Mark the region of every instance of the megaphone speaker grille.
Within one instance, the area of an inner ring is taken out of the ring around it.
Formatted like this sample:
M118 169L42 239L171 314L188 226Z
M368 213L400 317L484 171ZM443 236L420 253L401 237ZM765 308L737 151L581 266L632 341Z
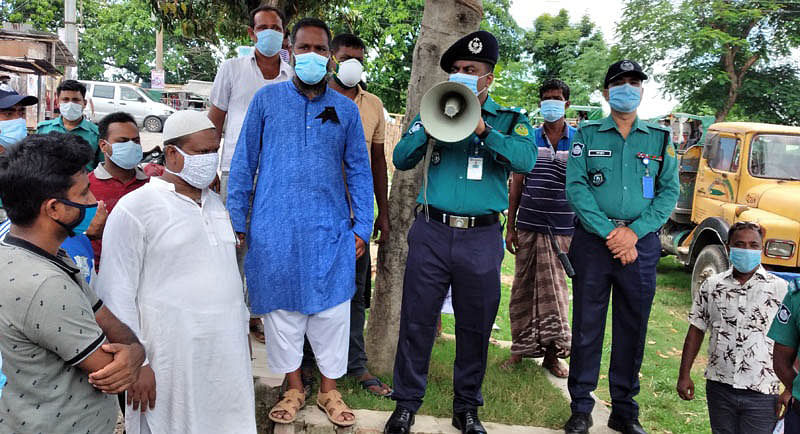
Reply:
M463 140L472 134L480 121L481 111L479 100L470 89L462 84L453 82L442 82L432 87L423 97L420 106L420 116L422 123L429 134L438 140L451 143Z

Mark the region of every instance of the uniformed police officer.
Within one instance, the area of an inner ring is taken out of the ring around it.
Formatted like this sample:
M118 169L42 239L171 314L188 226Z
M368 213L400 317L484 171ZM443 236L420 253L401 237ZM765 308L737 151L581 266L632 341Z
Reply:
M656 283L656 266L660 256L660 242L656 233L665 222L676 204L679 188L676 157L669 130L637 118L637 110L643 94L642 82L648 78L637 62L622 60L611 65L605 77L603 94L611 108L611 115L603 119L584 123L575 136L567 168L566 195L578 219L569 254L576 273L573 283L573 333L568 386L571 398L572 415L565 427L566 433L586 433L592 424L591 413L594 401L590 394L597 386L609 296L613 285L612 346L609 376L612 410L608 427L626 433L645 433L638 421L638 406L634 399L639 390L638 374L641 365L648 320Z
M443 54L440 65L450 76L450 81L457 81L471 87L482 105L482 116L476 129L467 139L456 143L441 143L428 135L418 115L394 150L393 161L398 170L410 170L423 160L430 140L431 146L427 182L417 200L421 205L427 203L427 211L420 211L408 234L409 249L404 280L400 330L394 373L396 409L386 424L385 433L405 434L410 432L414 414L421 406L426 387L428 367L442 303L451 284L456 323L456 356L454 370L453 425L464 433L477 434L486 432L478 419L477 408L483 404L481 386L486 366L489 338L500 300L500 277L503 254L502 231L498 214L508 207L507 181L511 171L525 173L533 168L536 157L536 147L532 139L532 130L526 117L517 111L501 107L486 94L494 78L493 69L498 57L498 45L494 36L484 30L462 37Z
M794 278L789 281L787 293L771 325L767 337L774 340L773 357L773 367L776 374L788 391L791 391L791 399L787 403L782 393L780 405L785 406L784 423L784 434L800 434L800 377L794 369L794 361L800 357L800 278Z

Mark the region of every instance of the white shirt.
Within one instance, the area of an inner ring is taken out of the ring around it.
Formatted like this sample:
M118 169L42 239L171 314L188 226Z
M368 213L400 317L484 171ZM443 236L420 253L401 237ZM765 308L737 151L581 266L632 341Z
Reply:
M273 79L269 80L265 79L257 64L254 50L252 55L226 60L221 65L213 83L210 98L211 103L221 110L227 112L221 161L221 171L229 171L238 137L249 105L255 93L262 87L266 85L290 80L294 75L293 68L281 59L279 74Z
M705 375L707 379L727 384L738 389L746 389L768 394L780 394L780 383L772 367L773 340L767 337L770 326L787 292L788 283L760 267L746 283L740 284L733 276L732 269L709 277L700 287L693 299L693 306L688 318L691 325L709 334L708 363Z
M137 335L145 347L150 365L155 373L157 400L156 408L143 413L129 409L126 413L126 429L129 434L151 433L256 433L253 385L247 338L248 316L236 259L235 238L228 214L217 194L207 189L202 192L201 206L184 195L175 192L174 185L154 176L148 184L124 196L109 216L104 232L102 258L103 267L94 283L106 306Z

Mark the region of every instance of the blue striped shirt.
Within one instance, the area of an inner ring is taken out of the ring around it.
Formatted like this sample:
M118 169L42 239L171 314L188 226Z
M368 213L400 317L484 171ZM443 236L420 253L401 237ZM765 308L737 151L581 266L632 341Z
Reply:
M566 172L566 166L573 137L577 129L567 124L563 134L558 143L555 151L545 135L543 126L534 130L534 137L539 153L535 166L525 177L515 226L519 229L544 233L548 233L549 227L555 235L571 235L574 228L574 213L567 201L565 192Z

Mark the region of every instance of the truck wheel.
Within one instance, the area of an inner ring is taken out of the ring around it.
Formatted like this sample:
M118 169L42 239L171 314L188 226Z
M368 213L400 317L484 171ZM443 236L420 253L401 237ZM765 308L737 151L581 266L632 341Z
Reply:
M697 292L700 286L708 277L721 272L727 270L729 264L725 247L718 244L712 244L704 247L699 253L692 272L691 283L692 297Z
M145 119L144 124L145 129L150 132L162 132L162 123L161 119L157 117L152 116Z

